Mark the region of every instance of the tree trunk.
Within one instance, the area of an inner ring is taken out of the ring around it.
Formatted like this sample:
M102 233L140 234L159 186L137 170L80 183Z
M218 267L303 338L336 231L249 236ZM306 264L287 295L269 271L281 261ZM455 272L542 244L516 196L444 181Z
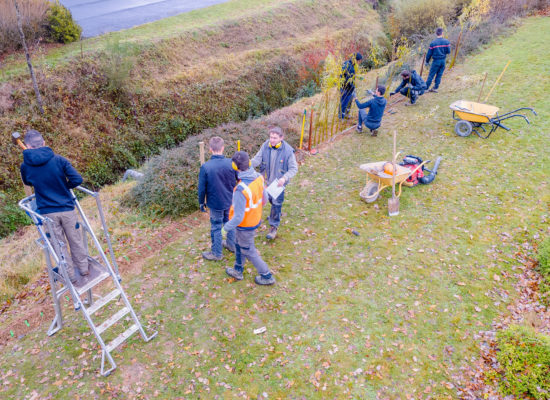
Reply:
M16 12L18 29L25 54L27 63L30 73L38 105L40 112L44 114L43 104L39 89L37 83L30 57L30 54L26 42L23 30L21 16L17 0L13 0Z

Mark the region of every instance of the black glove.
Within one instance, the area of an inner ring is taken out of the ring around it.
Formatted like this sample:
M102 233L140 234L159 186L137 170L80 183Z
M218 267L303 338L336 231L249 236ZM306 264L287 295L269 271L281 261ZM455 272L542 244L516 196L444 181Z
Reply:
M200 204L200 210L201 212L205 212L207 211L206 208L205 204Z
M390 92L390 96L392 96L396 94L398 92Z

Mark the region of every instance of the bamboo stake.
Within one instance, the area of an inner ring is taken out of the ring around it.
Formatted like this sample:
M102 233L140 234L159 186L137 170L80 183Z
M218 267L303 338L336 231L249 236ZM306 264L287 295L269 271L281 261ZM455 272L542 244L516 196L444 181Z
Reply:
M484 102L487 102L488 99L492 93L494 89L500 80L511 62L511 60L510 59L499 76L493 85L487 96L485 97Z
M389 216L394 216L399 214L399 199L395 193L395 176L397 172L396 169L396 132L394 129L393 134L393 150L392 167L393 165L392 172L392 197L388 201L388 210Z
M306 109L304 109L302 123L301 129L301 133L299 147L300 151L302 148L303 142L304 132L306 117Z
M419 77L422 77L424 65L425 65L425 54L423 54L422 58L422 62L419 75L421 76Z
M201 165L203 165L205 162L205 152L204 143L205 142L201 141L199 143L199 156Z
M481 98L482 93L487 77L488 73L486 72L484 76L484 78L482 84L477 100L477 102L479 102Z
M312 141L312 133L313 117L313 113L314 113L313 109L311 110L310 119L309 131L308 142L308 151L311 151Z
M377 75L376 78L374 90L376 91L378 87L379 83L379 75Z
M454 67L458 53L461 41L463 31L461 28L461 30L458 37L456 46L455 47L455 52L453 56L453 58L450 64L449 69L451 69Z

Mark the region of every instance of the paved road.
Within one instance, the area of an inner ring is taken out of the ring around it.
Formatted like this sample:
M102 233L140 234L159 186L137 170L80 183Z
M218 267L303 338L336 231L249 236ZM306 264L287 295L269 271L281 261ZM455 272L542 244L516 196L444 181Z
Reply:
M201 8L227 1L228 0L61 0L61 3L67 7L72 13L73 17L83 28L83 36L86 37L96 36L105 33L124 29L150 22L196 9Z

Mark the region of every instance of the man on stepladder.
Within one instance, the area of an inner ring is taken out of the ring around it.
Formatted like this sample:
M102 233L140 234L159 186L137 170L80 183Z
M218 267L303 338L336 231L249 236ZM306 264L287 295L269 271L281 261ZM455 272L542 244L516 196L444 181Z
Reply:
M222 235L221 231L223 224L229 220L229 210L231 206L233 191L235 187L237 174L232 167L231 160L223 155L224 149L224 140L220 137L211 137L209 144L209 148L212 155L209 161L203 164L200 169L199 176L198 199L201 212L206 212L206 206L210 209L211 237L211 251L203 252L202 256L207 260L213 260L217 261L223 259L222 248L224 247L233 253L235 251L234 232L229 233L225 241L222 240Z
M267 187L276 180L279 187L286 186L292 178L296 175L298 168L293 148L284 140L284 134L282 129L276 125L269 128L269 139L263 143L260 149L252 160L252 166L255 168L259 166L259 172L263 174ZM269 194L268 199L271 204L271 211L269 217L270 232L265 237L271 240L276 238L278 228L280 224L282 206L285 194L283 190L279 196L274 198Z
M426 57L426 65L429 65L431 59L433 59L426 84L428 92L432 92L437 93L445 68L446 57L450 52L450 42L443 37L443 29L439 26L436 30L437 38L431 42ZM434 88L430 89L431 83L435 76Z
M74 200L70 190L84 182L81 176L67 159L54 153L52 149L45 146L45 142L41 134L35 130L28 130L23 141L28 148L22 152L24 161L20 168L22 179L25 184L34 187L37 209L38 213L52 220L54 232L48 232L52 236L66 244L61 247L68 269L67 273L72 283L79 282L74 267L78 268L80 275L85 276L89 275L89 269L87 252L83 242L82 232L78 223ZM67 241L70 247L71 256L69 258L67 251Z
M255 279L255 283L259 285L273 285L275 281L269 268L258 252L254 244L256 230L261 223L263 205L267 202L265 187L263 177L252 168L247 152L237 151L232 158L232 166L238 173L239 182L235 188L233 194L232 205L230 211L229 220L222 229L228 233L236 231L235 237L236 257L234 267L225 269L227 274L237 280L243 279L244 266L247 258L253 264L259 274Z

